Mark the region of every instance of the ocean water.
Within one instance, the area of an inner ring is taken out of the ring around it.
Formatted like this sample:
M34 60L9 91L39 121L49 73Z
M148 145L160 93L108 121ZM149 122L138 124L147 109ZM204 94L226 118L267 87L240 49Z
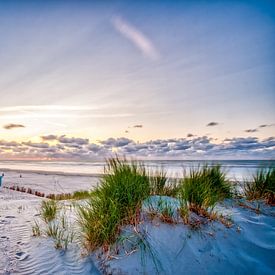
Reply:
M152 171L162 168L166 170L168 175L172 177L179 177L183 175L184 171L188 171L190 168L194 168L207 164L211 165L220 164L223 170L226 171L228 178L234 180L241 180L250 178L260 167L275 167L275 160L215 160L211 161L193 160L147 160L143 162L147 168ZM20 172L30 172L46 174L57 174L80 175L86 176L93 175L102 174L104 171L105 162L95 162L51 161L0 161L0 172L10 170Z

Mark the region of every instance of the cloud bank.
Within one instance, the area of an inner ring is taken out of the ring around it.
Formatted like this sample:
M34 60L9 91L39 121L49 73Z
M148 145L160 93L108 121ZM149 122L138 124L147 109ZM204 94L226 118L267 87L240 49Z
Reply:
M41 142L20 142L0 140L0 159L28 159L32 158L62 160L88 160L103 159L116 153L116 154L139 158L147 159L258 159L275 159L275 137L271 137L261 140L256 137L237 137L223 140L221 143L214 143L212 138L207 136L182 138L162 139L153 140L139 143L125 137L117 138L109 138L105 140L101 140L96 143L90 142L90 140L85 138L51 135L41 136Z

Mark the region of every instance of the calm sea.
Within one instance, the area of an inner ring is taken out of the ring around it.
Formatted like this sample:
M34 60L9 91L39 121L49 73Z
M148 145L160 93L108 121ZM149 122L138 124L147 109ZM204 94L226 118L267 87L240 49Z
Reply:
M169 176L177 177L182 175L184 170L200 166L206 164L213 165L219 163L226 172L227 172L228 178L239 180L250 178L252 174L256 172L259 167L275 167L275 160L221 160L217 161L179 160L159 160L155 161L151 160L150 161L146 160L144 163L148 169L153 170L164 168L167 172ZM68 174L87 175L102 174L104 169L105 162L65 162L57 161L59 162L49 161L0 161L0 172L7 170L10 170L22 172L26 171L44 173Z

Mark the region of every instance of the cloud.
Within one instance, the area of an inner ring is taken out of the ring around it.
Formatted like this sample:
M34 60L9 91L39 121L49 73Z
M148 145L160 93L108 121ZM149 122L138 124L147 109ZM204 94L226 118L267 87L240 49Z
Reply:
M112 23L115 29L122 35L129 40L146 56L153 60L155 60L159 58L159 54L154 45L152 41L139 30L135 27L120 17L119 16L115 16L112 21Z
M63 135L59 137L58 136L58 140L60 143L69 144L74 143L72 144L84 145L89 143L89 139L77 138L71 137L73 138L69 138L64 135Z
M3 128L9 130L17 128L25 128L25 126L21 124L15 124L11 123L11 124L4 125Z
M20 143L13 141L8 141L0 140L0 146L14 147L19 146L20 146Z
M275 125L275 124L262 124L261 126L260 124L258 128L262 128L271 127Z
M139 124L135 125L134 124L133 128L143 128L143 125Z
M115 138L110 138L101 141L97 144L91 142L87 139L83 138L51 135L43 136L44 141L51 140L55 140L56 144L52 145L45 142L36 143L31 141L23 142L19 142L4 140L0 140L0 159L15 158L30 158L53 159L76 160L86 160L103 159L112 155L114 151L121 156L125 155L130 157L147 158L157 158L166 159L173 158L183 159L226 158L263 158L270 159L275 157L275 137L269 137L260 141L257 137L237 137L226 139L220 143L214 143L214 139L206 136L183 138L157 139L138 143L125 137Z
M41 139L44 141L49 141L56 140L59 138L55 135L49 135L45 136L41 136Z
M216 126L220 123L216 122L210 122L206 125L207 127L212 126Z
M22 142L22 144L28 146L28 147L41 148L49 148L49 144L47 143L33 143L30 141L26 142Z
M249 129L245 130L245 132L250 133L258 132L258 129Z
M133 141L127 138L122 137L120 138L116 138L118 139L112 138L110 138L104 141L100 141L100 143L106 146L111 147L122 147L129 144L129 143L133 142Z

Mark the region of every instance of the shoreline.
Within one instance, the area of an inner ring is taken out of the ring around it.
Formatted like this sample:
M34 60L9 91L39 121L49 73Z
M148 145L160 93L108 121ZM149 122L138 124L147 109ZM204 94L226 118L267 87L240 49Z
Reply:
M26 174L30 174L45 175L45 176L50 175L64 176L79 177L95 177L97 178L102 177L103 173L87 173L69 172L55 171L43 170L25 169L19 170L21 169L5 168L1 168L0 166L0 171L3 172L13 172L21 174L26 173Z

